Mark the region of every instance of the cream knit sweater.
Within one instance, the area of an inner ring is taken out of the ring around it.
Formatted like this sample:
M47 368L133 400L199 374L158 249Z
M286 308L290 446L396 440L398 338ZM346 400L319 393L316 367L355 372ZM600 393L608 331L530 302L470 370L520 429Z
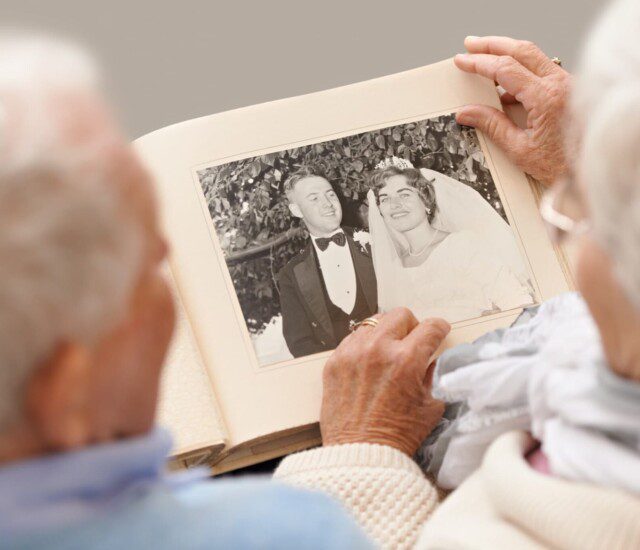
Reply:
M488 450L482 466L438 507L437 492L410 458L391 447L367 444L354 444L320 448L292 455L284 460L274 474L277 479L298 486L329 493L342 501L372 538L384 548L411 548L456 549L460 548L505 549L573 548L582 550L595 549L640 549L640 498L634 495L590 485L574 483L540 474L531 469L523 457L531 444L529 436L522 432L512 432L499 438Z

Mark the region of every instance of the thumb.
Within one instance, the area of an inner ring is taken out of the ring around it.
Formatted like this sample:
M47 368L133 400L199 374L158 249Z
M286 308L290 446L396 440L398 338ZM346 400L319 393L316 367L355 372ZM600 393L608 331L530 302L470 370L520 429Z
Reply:
M456 114L456 120L459 124L473 127L481 131L515 160L527 151L528 137L524 130L515 125L515 123L509 119L505 113L492 107L484 105L467 105L459 110Z
M431 394L433 383L433 379L437 362L434 358L429 364L425 373L423 380L423 385L430 395Z
M412 353L415 357L419 357L423 359L421 370L423 377L428 367L428 363L440 347L451 329L450 325L445 320L436 318L429 318L420 323L404 338L403 343Z

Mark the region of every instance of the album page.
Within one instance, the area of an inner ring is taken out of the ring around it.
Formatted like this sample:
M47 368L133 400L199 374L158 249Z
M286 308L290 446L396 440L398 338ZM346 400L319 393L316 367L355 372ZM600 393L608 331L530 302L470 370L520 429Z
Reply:
M318 420L321 400L321 371L330 352L348 332L351 324L377 311L405 304L419 317L442 316L453 324L446 346L471 340L486 332L510 324L524 308L565 291L569 286L560 257L547 239L527 177L508 161L502 152L475 130L458 126L453 115L463 104L482 103L501 108L493 83L457 70L450 59L437 64L349 86L209 116L168 127L138 139L136 145L159 183L163 217L172 250L171 263L180 293L223 415L230 446Z
M158 410L158 423L171 432L174 441L171 456L186 456L196 453L205 456L221 450L226 446L227 434L221 414L219 410L206 367L205 367L188 318L176 287L171 271L167 267L165 274L173 292L176 314L175 329L162 373Z

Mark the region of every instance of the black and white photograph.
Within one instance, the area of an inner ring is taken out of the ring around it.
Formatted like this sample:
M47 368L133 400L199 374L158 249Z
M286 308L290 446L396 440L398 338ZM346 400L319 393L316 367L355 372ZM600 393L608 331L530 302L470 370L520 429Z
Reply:
M530 275L474 129L458 125L452 113L199 169L197 174L260 367L334 349L358 321L401 305L410 308L418 319L441 316L452 324L532 304L536 301Z

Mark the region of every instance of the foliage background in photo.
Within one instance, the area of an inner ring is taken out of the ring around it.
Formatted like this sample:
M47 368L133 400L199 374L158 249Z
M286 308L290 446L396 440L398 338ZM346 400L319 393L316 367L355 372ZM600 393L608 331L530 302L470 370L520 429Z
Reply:
M457 179L478 191L506 221L505 214L474 129L458 126L452 114L439 117L358 134L334 140L244 159L198 171L198 176L250 334L259 334L280 312L276 275L287 262L304 248L308 234L302 222L290 214L283 185L288 176L302 165L314 166L322 170L337 191L343 206L343 225L366 229L368 177L380 161L393 155L410 160L416 168L430 168Z

